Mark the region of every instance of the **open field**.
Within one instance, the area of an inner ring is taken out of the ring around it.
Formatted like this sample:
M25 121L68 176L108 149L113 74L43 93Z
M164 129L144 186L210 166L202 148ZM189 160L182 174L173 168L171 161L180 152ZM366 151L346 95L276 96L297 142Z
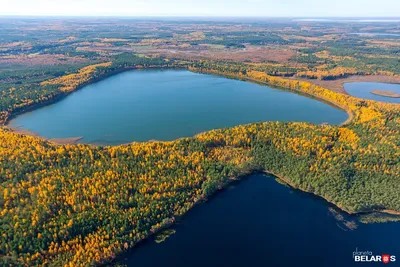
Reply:
M116 54L125 52L146 55L156 55L185 60L211 60L233 62L245 64L259 63L259 70L263 70L270 74L329 80L355 75L374 74L392 76L400 74L399 60L400 60L399 44L400 36L391 35L399 29L395 22L382 24L362 22L332 24L320 22L298 21L287 19L243 21L235 19L223 21L213 21L213 19L200 19L196 21L125 19L96 19L88 20L82 19L66 20L50 18L46 19L28 18L24 19L0 18L0 22L3 26L0 30L0 83L2 71L6 71L10 65L30 67L35 66L49 66L89 64L98 61L104 61ZM353 34L368 32L373 32L369 34Z

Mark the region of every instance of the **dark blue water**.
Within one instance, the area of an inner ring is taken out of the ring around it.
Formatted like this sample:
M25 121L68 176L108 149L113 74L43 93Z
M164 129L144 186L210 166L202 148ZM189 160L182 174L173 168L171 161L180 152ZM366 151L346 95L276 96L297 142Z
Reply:
M22 115L11 121L11 126L19 126L48 138L59 138L83 136L83 142L92 143L118 144L134 141L146 141L151 139L162 140L171 140L181 137L188 137L207 130L226 127L253 122L268 121L300 121L335 124L345 121L347 117L346 113L316 100L290 92L274 89L256 84L209 75L193 73L186 70L144 70L142 71L128 71L87 86L56 103Z
M123 256L120 263L130 266L200 267L243 266L333 266L380 266L384 263L354 263L353 251L370 251L375 255L388 254L400 256L400 245L397 239L400 235L400 223L359 224L357 230L350 230L337 220L328 209L329 205L321 199L306 193L291 189L276 182L273 177L255 173L234 187L219 193L208 202L196 207L185 216L181 222L174 227L178 232L159 245L150 239ZM349 221L356 217L345 216ZM388 264L395 266L398 262Z
M392 91L396 93L400 94L400 84L379 83L373 82L353 82L351 83L345 83L344 86L345 91L349 94L356 97L373 100L390 103L400 103L400 98L394 98L377 95L370 93L374 90Z

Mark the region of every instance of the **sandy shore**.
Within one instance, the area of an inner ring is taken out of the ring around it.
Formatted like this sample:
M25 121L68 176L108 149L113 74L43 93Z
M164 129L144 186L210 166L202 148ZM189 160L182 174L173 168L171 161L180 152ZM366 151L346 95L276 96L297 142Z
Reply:
M46 139L50 142L60 145L72 144L76 144L79 140L83 139L83 136L78 136L78 137L60 138L54 138Z
M374 90L372 91L371 92L371 93L376 95L392 98L400 98L400 94L395 93L397 92L390 91L378 90Z
M13 132L21 134L26 135L37 137L43 140L45 140L58 145L75 144L80 140L83 139L83 136L74 137L62 138L46 138L41 136L37 133L21 128L23 126L13 126L7 125L9 126L5 126L13 131Z

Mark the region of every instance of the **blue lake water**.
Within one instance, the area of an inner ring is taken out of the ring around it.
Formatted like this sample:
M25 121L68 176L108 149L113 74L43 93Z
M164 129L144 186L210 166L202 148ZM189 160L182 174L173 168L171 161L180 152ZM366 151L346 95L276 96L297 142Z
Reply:
M369 251L376 255L388 254L397 256L400 261L400 246L396 237L400 235L400 223L359 224L356 230L350 230L337 220L328 209L331 205L317 197L289 188L276 182L273 177L255 173L231 188L219 193L208 202L194 208L175 226L176 232L162 243L157 244L151 238L121 257L119 263L128 266L148 267L152 266L181 267L215 267L227 266L231 267L254 266L302 266L313 267L379 266L384 263L356 263L352 256L354 251ZM357 216L344 215L346 220L357 221ZM388 264L395 266L397 262Z
M290 92L276 89L252 83L215 76L195 73L185 70L137 70L124 72L101 81L87 86L69 95L60 101L48 106L21 115L12 120L9 125L29 130L47 138L61 138L83 136L82 142L102 144L119 144L133 141L164 140L171 140L182 137L188 137L207 130L226 127L253 122L268 121L304 121L318 124L322 123L337 124L346 120L348 114L325 103Z
M369 32L365 32L361 33L348 33L352 35L369 36L381 36L386 37L384 36L391 37L400 37L400 34L394 33L376 33L372 32L368 33Z
M396 93L400 94L400 84L379 83L375 82L352 82L350 83L345 83L344 86L345 91L349 94L356 97L384 102L391 103L400 103L400 98L394 98L377 95L371 93L371 91L375 90L392 91Z

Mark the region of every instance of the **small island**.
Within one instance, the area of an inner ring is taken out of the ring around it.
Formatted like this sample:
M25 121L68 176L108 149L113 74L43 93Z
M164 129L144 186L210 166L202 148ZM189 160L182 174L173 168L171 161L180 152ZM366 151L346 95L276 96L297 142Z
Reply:
M377 95L387 97L396 98L400 98L400 94L397 93L392 91L386 90L372 90L371 93Z

